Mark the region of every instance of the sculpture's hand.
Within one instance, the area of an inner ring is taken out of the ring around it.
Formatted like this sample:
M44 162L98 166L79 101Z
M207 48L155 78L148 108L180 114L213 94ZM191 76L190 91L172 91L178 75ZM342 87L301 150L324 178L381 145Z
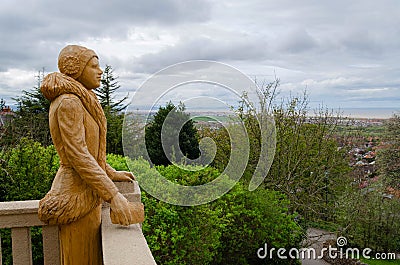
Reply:
M111 200L111 204L110 206L116 217L116 221L117 223L122 225L127 226L132 222L130 213L130 208L127 200L121 193L117 193Z
M130 172L124 171L115 171L111 176L113 181L120 182L133 182L131 181L135 180L135 176Z

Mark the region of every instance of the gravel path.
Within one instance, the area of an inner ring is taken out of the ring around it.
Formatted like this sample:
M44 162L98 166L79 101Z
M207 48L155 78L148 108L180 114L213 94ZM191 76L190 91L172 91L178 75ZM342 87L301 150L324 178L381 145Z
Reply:
M317 255L320 255L320 252L323 246L322 245L324 241L331 239L336 239L335 235L329 232L323 230L311 228L307 230L307 238L306 242L304 242L306 248L314 248L316 251ZM319 259L310 259L306 258L301 260L302 264L305 265L329 265L329 263L328 263L323 260Z

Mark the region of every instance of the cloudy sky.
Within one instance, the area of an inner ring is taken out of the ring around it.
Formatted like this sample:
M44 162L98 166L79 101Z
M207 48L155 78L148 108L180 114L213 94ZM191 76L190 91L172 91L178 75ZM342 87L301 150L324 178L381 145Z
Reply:
M323 104L331 108L348 108L355 107L400 109L400 0L379 0L328 1L316 0L295 1L283 0L217 0L149 0L145 1L129 0L100 1L2 0L0 4L0 96L10 105L14 104L11 98L34 86L36 72L44 67L46 72L56 71L58 52L67 44L79 44L94 49L100 57L100 65L111 64L122 86L119 95L133 95L136 88L157 71L172 64L189 60L212 60L228 64L257 80L272 81L276 75L281 81L281 95L298 94L307 88L311 107Z

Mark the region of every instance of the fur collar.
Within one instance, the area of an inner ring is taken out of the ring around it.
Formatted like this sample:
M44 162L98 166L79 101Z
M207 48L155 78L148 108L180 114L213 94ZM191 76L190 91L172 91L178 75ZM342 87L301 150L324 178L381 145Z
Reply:
M85 88L83 85L74 79L62 73L55 72L50 74L49 74L44 78L40 88L42 93L49 101L53 101L55 99L59 96L65 94L73 94L77 96L81 101L83 105L86 109L96 121L100 128L99 154L97 160L100 166L105 170L106 160L106 144L107 122L105 117L104 112L94 92Z

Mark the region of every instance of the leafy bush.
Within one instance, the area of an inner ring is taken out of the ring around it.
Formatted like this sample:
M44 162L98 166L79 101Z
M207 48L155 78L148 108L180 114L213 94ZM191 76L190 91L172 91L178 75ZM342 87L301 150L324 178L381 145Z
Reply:
M158 200L148 194L142 190L142 200L145 206L146 218L143 224L143 230L152 253L158 264L210 264L216 253L214 250L218 248L220 243L219 239L224 225L221 221L219 213L211 208L209 204L193 207L183 207L169 204ZM189 182L193 179L199 179L196 175L210 176L211 179L220 173L213 168L207 168L201 175L197 172L185 171L187 174L179 174L184 171L174 166L164 167L162 166L157 168L161 173L171 180L180 179L185 179ZM154 173L150 168L149 164L144 159L137 159L139 160L129 161L130 167L135 175L143 177ZM120 170L127 170L127 167L122 167L124 158L113 155L108 155L108 163L112 166Z
M212 264L282 264L294 264L296 261L288 260L281 260L276 257L272 260L268 259L264 260L260 260L256 254L258 249L263 247L266 243L269 249L274 248L284 248L289 249L293 247L299 248L300 242L302 238L302 230L298 224L294 221L294 215L288 214L288 210L289 202L283 194L278 192L264 189L258 189L252 192L245 189L244 185L238 183L234 190L229 193L219 200L215 202L218 206L222 205L225 221L227 224L224 230L217 259Z
M22 138L14 148L0 152L0 162L1 166L0 175L0 197L1 201L31 200L42 198L50 188L54 177L59 166L59 161L57 153L53 146L44 147L39 143L27 138ZM33 262L35 264L43 264L42 236L40 227L31 227ZM12 264L11 249L11 237L9 229L1 229L1 233L3 256L3 264L7 265Z
M294 221L294 216L289 214L287 209L289 202L282 193L262 189L250 193L242 183L237 183L231 191L214 202L194 207L186 207L171 205L156 199L142 190L142 197L146 212L146 219L143 225L143 230L151 250L158 264L293 264L294 261L266 260L259 260L256 251L267 243L269 247L298 247L301 239L301 229ZM219 171L211 167L196 171L190 171L198 168L187 165L186 170L172 165L166 167L162 166L156 167L159 172L170 181L184 185L200 185L211 181L220 175ZM135 175L143 177L154 173L147 162L141 159L132 161L128 159L129 166ZM122 156L109 156L107 161L115 168L124 164ZM127 167L120 167L119 170L127 170Z
M22 138L18 144L14 148L0 152L0 162L1 166L0 179L0 200L5 201L28 200L41 199L50 188L54 177L59 167L59 159L54 146L43 147L41 144L30 139Z
M194 207L185 207L173 205L159 201L142 190L142 199L145 205L146 219L143 225L143 232L146 237L150 248L158 264L265 264L272 264L276 261L265 260L258 260L256 252L266 243L272 247L286 247L297 246L300 240L300 229L287 211L288 200L280 193L262 189L250 193L242 183L238 183L230 192L214 202ZM2 200L16 200L39 199L48 191L58 168L59 161L54 146L45 147L31 140L24 139L14 148L0 153L1 165L0 175L1 179L0 188ZM200 185L211 181L220 175L219 171L211 167L200 170L193 166L187 166L187 170L174 166L160 166L156 168L163 176L171 181L185 185ZM144 177L153 175L155 168L150 168L149 163L142 159L132 160L127 159L131 169L135 175ZM33 228L32 235L34 264L43 264L40 228ZM11 257L11 243L9 230L1 230L3 253L3 264L12 264ZM108 163L118 170L128 170L126 160L121 156L109 154L107 158Z

